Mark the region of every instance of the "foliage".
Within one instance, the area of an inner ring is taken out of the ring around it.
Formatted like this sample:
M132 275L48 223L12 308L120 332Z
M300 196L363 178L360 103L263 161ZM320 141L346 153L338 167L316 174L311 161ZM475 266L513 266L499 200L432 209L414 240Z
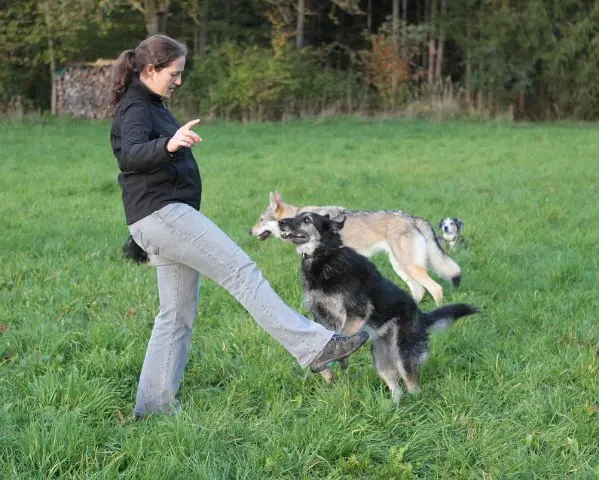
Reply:
M3 65L3 71L0 77L0 104L8 102L18 96L23 97L25 102L29 99L41 99L41 105L48 105L50 76L47 72L49 66L53 61L58 68L66 63L96 58L103 55L110 57L115 56L115 40L112 35L117 28L121 35L120 40L131 37L131 27L122 24L122 10L113 10L104 0L16 0L0 11L3 20L0 24L0 42L4 47L0 52L0 59ZM133 35L139 37L139 33L133 30Z
M276 55L269 49L252 46L243 48L229 41L216 49L211 50L201 57L196 57L184 80L186 84L176 104L189 106L192 101L198 111L211 117L222 117L227 119L258 120L290 118L298 115L315 114L330 109L345 111L352 108L347 103L348 90L352 98L356 96L352 91L358 88L357 79L347 72L326 68L326 57L324 53L308 48L299 51L289 48Z
M470 110L476 103L483 111L500 112L513 108L520 117L597 119L599 108L599 88L595 79L599 74L599 4L593 0L451 0L446 13L431 14L432 1L409 2L395 39L389 21L393 2L345 0L306 3L304 36L307 54L291 51L296 33L297 0L231 0L223 3L215 0L124 0L0 0L0 39L3 70L0 76L0 106L18 101L27 108L48 108L50 77L48 65L54 60L58 69L67 63L104 57L115 58L119 52L136 44L149 30L162 29L191 46L192 53L217 69L213 73L206 67L198 67L204 76L225 80L225 85L202 85L202 93L209 90L207 107L213 114L233 118L280 118L320 109L340 111L401 111L407 103L428 101L435 93L422 87L421 74L427 71L429 51L424 44L444 33L444 55L437 81L444 84L450 77L456 91L462 89ZM326 89L320 94L308 86Z
M462 60L466 59L465 52L471 52L472 68L472 89L493 96L496 103L507 105L514 102L518 95L523 95L535 104L536 110L531 110L532 115L587 118L596 118L599 104L599 92L593 79L599 75L598 49L599 41L599 29L598 24L599 6L596 2L572 0L532 0L527 2L482 0L464 0L449 3L449 16L442 20L448 25L451 37L462 50Z
M561 9L548 10L553 13L549 18L554 29L542 58L543 66L539 73L540 82L549 93L552 102L554 116L571 116L584 119L596 119L599 111L599 86L596 79L599 78L599 2L591 1L581 2L569 0L563 4Z
M371 49L360 51L366 82L376 88L381 98L382 108L388 110L398 105L406 105L414 88L414 84L418 82L418 72L413 70L415 57L422 52L429 29L428 25L408 25L403 22L400 23L398 36L394 39L391 22L384 22L376 34L369 35ZM398 82L395 87L393 81Z

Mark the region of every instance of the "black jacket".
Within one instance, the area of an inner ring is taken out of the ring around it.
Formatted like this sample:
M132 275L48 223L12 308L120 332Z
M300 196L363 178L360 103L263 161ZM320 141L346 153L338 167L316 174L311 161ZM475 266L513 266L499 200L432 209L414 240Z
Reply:
M180 126L178 122L163 103L162 97L151 91L135 76L117 107L113 119L111 131L111 145L120 169L119 179L127 224L130 225L165 206L171 203L185 203L199 210L201 198L201 176L197 165L190 148L183 148L171 155L166 149L166 144Z

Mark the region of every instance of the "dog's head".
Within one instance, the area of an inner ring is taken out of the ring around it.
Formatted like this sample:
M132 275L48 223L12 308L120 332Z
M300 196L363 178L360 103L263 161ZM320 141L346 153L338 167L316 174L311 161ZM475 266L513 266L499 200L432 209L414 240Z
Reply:
M311 256L319 249L328 249L338 247L342 244L339 232L344 226L345 218L340 221L335 221L330 219L329 215L322 216L312 212L307 212L291 218L285 218L279 221L279 227L281 234L281 238L296 245L296 249L299 254Z
M438 225L441 232L442 237L447 241L452 241L461 236L463 229L464 224L462 220L458 218L452 217L448 217L441 220Z
M272 235L278 238L281 237L278 223L281 219L294 216L297 210L297 208L283 202L282 196L277 192L271 192L269 196L269 204L260 216L259 220L249 231L250 235L258 238L263 241Z

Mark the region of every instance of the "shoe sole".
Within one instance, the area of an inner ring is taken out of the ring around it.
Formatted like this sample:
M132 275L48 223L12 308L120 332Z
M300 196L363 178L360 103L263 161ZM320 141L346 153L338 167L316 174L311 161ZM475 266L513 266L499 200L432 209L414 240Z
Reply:
M324 370L329 367L329 364L336 362L345 358L352 354L362 347L370 337L366 334L361 342L356 346L348 352L332 359L327 360L326 362L322 362L316 365L311 365L310 368L313 373L318 373Z

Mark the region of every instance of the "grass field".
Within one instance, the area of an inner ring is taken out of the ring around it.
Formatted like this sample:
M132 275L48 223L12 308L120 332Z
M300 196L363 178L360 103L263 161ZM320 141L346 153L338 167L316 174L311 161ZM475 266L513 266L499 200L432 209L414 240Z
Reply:
M599 139L596 126L571 124L539 125L455 123L438 124L395 120L326 119L282 124L239 125L213 124L196 129L206 141L195 150L204 181L203 210L255 259L269 281L287 302L302 311L298 259L292 248L274 239L260 243L247 234L275 188L294 204L338 204L357 209L398 209L436 221L447 215L462 217L470 247L454 254L464 273L459 291L443 281L446 302L468 302L484 308L484 314L462 320L450 331L433 337L430 360L421 373L422 394L404 397L396 408L371 365L369 348L362 349L332 387L302 369L222 288L204 278L189 363L181 392L183 414L137 422L131 420L137 378L158 303L154 269L124 263L119 250L127 235L116 176L117 168L108 143L109 124L59 121L44 125L0 125L2 151L0 189L0 478L171 479L599 479L599 330L597 298L599 226ZM382 272L402 285L383 256L374 258ZM422 308L434 308L427 296Z

